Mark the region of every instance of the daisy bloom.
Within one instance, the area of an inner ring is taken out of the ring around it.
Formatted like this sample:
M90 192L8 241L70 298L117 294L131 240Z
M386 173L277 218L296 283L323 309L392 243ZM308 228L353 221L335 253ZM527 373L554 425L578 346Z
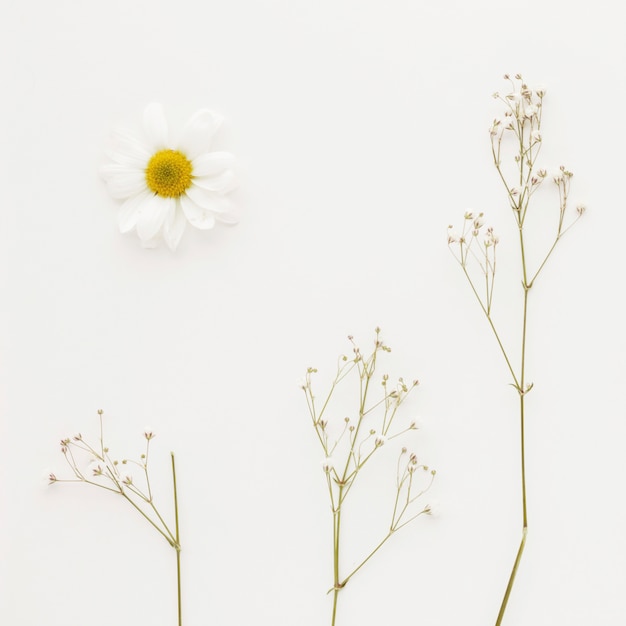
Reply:
M210 142L223 120L218 114L206 109L199 110L189 119L177 141L172 143L162 105L153 102L146 107L143 117L143 137L121 129L113 133L110 154L112 162L102 167L101 173L113 198L123 201L118 218L119 229L124 234L135 229L144 247L154 247L162 237L170 249L175 251L188 222L195 228L206 230L213 228L217 221L234 225L237 221L229 212L229 201L225 196L235 188L234 157L228 152L210 152Z

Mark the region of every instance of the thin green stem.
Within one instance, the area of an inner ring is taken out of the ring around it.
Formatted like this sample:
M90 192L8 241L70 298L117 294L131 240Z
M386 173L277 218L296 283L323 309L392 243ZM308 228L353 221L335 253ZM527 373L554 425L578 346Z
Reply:
M178 544L178 540L167 525L160 514L152 501L149 501L150 506L163 526L163 527L172 540L174 548Z
M518 389L520 396L520 445L522 508L523 523L522 528L522 537L497 618L496 626L501 625L526 543L528 528L527 501L526 496L525 431L525 398L526 388L525 375L528 313L528 297L531 286L528 282L523 233L522 227L520 227L520 246L522 265L524 297L523 304L522 337L520 373L520 385Z
M527 533L527 528L523 528L522 538L516 557L515 561L509 580L496 622L496 626L500 626L502 622L510 594L512 589L519 564L522 556L526 541Z
M341 504L344 485L340 485L338 491L338 500L339 504L337 509L333 511L333 572L334 576L333 593L333 605L331 626L335 626L337 610L338 598L339 592L344 584L340 584L339 575L339 559L341 524Z
M332 620L331 622L332 626L335 626L336 620L337 607L338 599L339 589L335 587L333 590L333 601Z
M171 451L172 478L173 482L174 510L175 514L175 542L177 569L177 596L178 618L178 626L182 626L182 613L181 580L181 563L180 559L181 551L179 525L178 504L175 461L174 453Z
M156 529L166 540L172 547L176 547L174 541L160 528L157 525L123 490L118 492Z
M376 547L372 551L352 572L342 580L339 587L344 587L353 575L357 573L376 553L387 541L392 535L394 531L390 531Z
M486 309L477 291L465 266L462 264L462 268L470 284L471 288L485 315L500 348L502 354L505 360L510 373L514 381L514 386L518 389L520 389L520 384L504 347L490 315Z
M520 444L521 462L522 484L523 526L524 532L525 532L528 526L527 506L526 497L526 486L525 463L525 411L524 404L525 396L521 394L520 399Z

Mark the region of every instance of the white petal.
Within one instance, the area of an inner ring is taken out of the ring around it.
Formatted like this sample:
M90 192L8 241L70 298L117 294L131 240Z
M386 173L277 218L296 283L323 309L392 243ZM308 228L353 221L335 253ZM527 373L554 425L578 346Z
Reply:
M152 153L145 144L135 135L129 131L118 129L112 133L111 141L112 145L109 154L113 160L119 163L144 169Z
M146 191L128 199L121 206L118 215L118 225L121 233L126 233L132 230L136 225L140 206L152 196L152 192L146 190Z
M171 211L175 210L175 199L163 197L152 193L141 205L138 212L137 223L137 233L141 240L144 241L151 239L157 235L162 227L165 220Z
M150 142L151 149L158 150L167 148L168 132L168 126L162 106L157 103L150 103L144 111L143 123L145 131Z
M184 194L180 199L185 216L191 225L198 229L207 230L212 228L215 224L215 216L209 211L200 207Z
M215 215L216 220L222 223L229 225L234 225L238 224L239 220L235 215L229 212L225 212L216 214Z
M147 249L153 249L157 247L158 245L159 239L156 237L146 240L141 240L141 244L142 248Z
M194 177L193 184L207 190L224 194L236 188L237 184L236 178L234 172L231 170L227 170L216 176Z
M170 213L164 222L163 231L164 239L170 250L175 251L181 238L186 226L186 219L179 201L177 204L174 212Z
M101 170L106 181L110 194L117 199L125 199L135 195L146 189L146 185L145 176L143 172L130 171L126 170L118 173L112 173L109 169L106 174Z
M132 172L137 171L125 165L122 165L118 163L108 163L100 167L100 173L103 179L106 181L118 175L125 175Z
M222 213L215 213L215 219L223 224L227 224L230 226L234 226L235 224L239 224L239 221L235 215L229 211Z
M193 160L192 164L193 168L193 176L198 177L209 176L213 176L222 172L226 169L230 168L234 165L235 157L231 153L225 152L211 152L201 154Z
M192 186L186 190L186 195L196 204L202 208L207 209L216 213L227 211L230 205L229 201L225 198L221 197L215 193L192 184Z
M189 120L186 124L182 132L178 145L178 149L186 155L191 161L202 153L207 152L210 146L211 139L221 124L223 119L220 115L207 109L203 109L196 112Z

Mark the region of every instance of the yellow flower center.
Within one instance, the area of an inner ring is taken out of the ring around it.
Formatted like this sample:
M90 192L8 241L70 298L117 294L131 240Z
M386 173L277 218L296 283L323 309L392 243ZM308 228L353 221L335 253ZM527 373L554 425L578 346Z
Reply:
M192 184L192 164L183 153L176 150L165 149L157 152L152 156L145 170L146 181L148 188L156 194L165 197L180 197Z

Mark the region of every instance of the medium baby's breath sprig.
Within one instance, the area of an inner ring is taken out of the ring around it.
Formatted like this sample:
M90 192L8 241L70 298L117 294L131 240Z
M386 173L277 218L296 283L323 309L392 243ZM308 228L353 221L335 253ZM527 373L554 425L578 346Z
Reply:
M534 386L526 378L526 358L528 341L527 324L529 308L529 293L562 237L584 213L584 206L578 206L573 217L569 218L568 203L572 173L562 166L550 177L545 169L538 169L536 163L543 142L542 115L545 92L543 88L530 89L519 74L512 78L508 75L503 76L510 86L510 91L505 96L495 93L493 97L504 104L504 117L495 119L489 130L494 165L506 192L507 198L519 235L522 296L521 302L520 363L516 368L505 346L492 316L492 308L496 270L496 251L499 241L492 228L484 228L483 213L466 212L461 232L455 233L449 226L448 243L453 254L459 263L488 322L502 354L519 398L522 524L522 537L499 611L496 626L501 625L525 545L528 531L525 441L525 397ZM536 260L529 259L527 218L531 213L531 201L540 187L550 178L557 187L559 200L553 227L553 238Z
M175 460L173 451L170 453L173 485L174 526L168 525L155 504L149 471L150 444L155 435L150 429L145 429L144 436L146 443L145 452L141 454L139 460L126 459L118 460L111 452L104 439L103 410L98 410L100 435L97 445L90 444L80 433L60 440L61 450L75 478L67 479L57 478L53 472L49 476L49 484L62 483L81 483L93 486L123 497L168 543L176 552L178 626L182 626L180 540ZM85 456L89 459L89 465L87 470L82 469L81 457ZM140 480L136 482L132 469L139 469Z
M320 406L313 391L312 377L318 370L309 367L302 385L313 426L324 455L322 466L327 484L333 520L333 585L328 592L333 594L331 626L336 624L339 593L351 579L398 530L422 515L432 513L428 504L420 508L415 502L431 487L436 472L420 462L415 454L409 453L406 447L401 448L397 462L394 505L391 513L389 526L379 542L349 573L345 574L341 566L341 540L345 531L342 520L346 499L361 472L370 459L390 441L416 429L415 423L398 427L396 418L399 407L418 384L417 380L407 383L401 378L393 385L386 374L379 378L381 394L374 391L377 362L380 354L392 351L380 339L380 330L377 327L374 347L370 355L363 355L351 336L352 356L341 356L338 363L336 375ZM353 415L337 419L329 416L331 401L339 384L347 378L357 378L358 390Z

